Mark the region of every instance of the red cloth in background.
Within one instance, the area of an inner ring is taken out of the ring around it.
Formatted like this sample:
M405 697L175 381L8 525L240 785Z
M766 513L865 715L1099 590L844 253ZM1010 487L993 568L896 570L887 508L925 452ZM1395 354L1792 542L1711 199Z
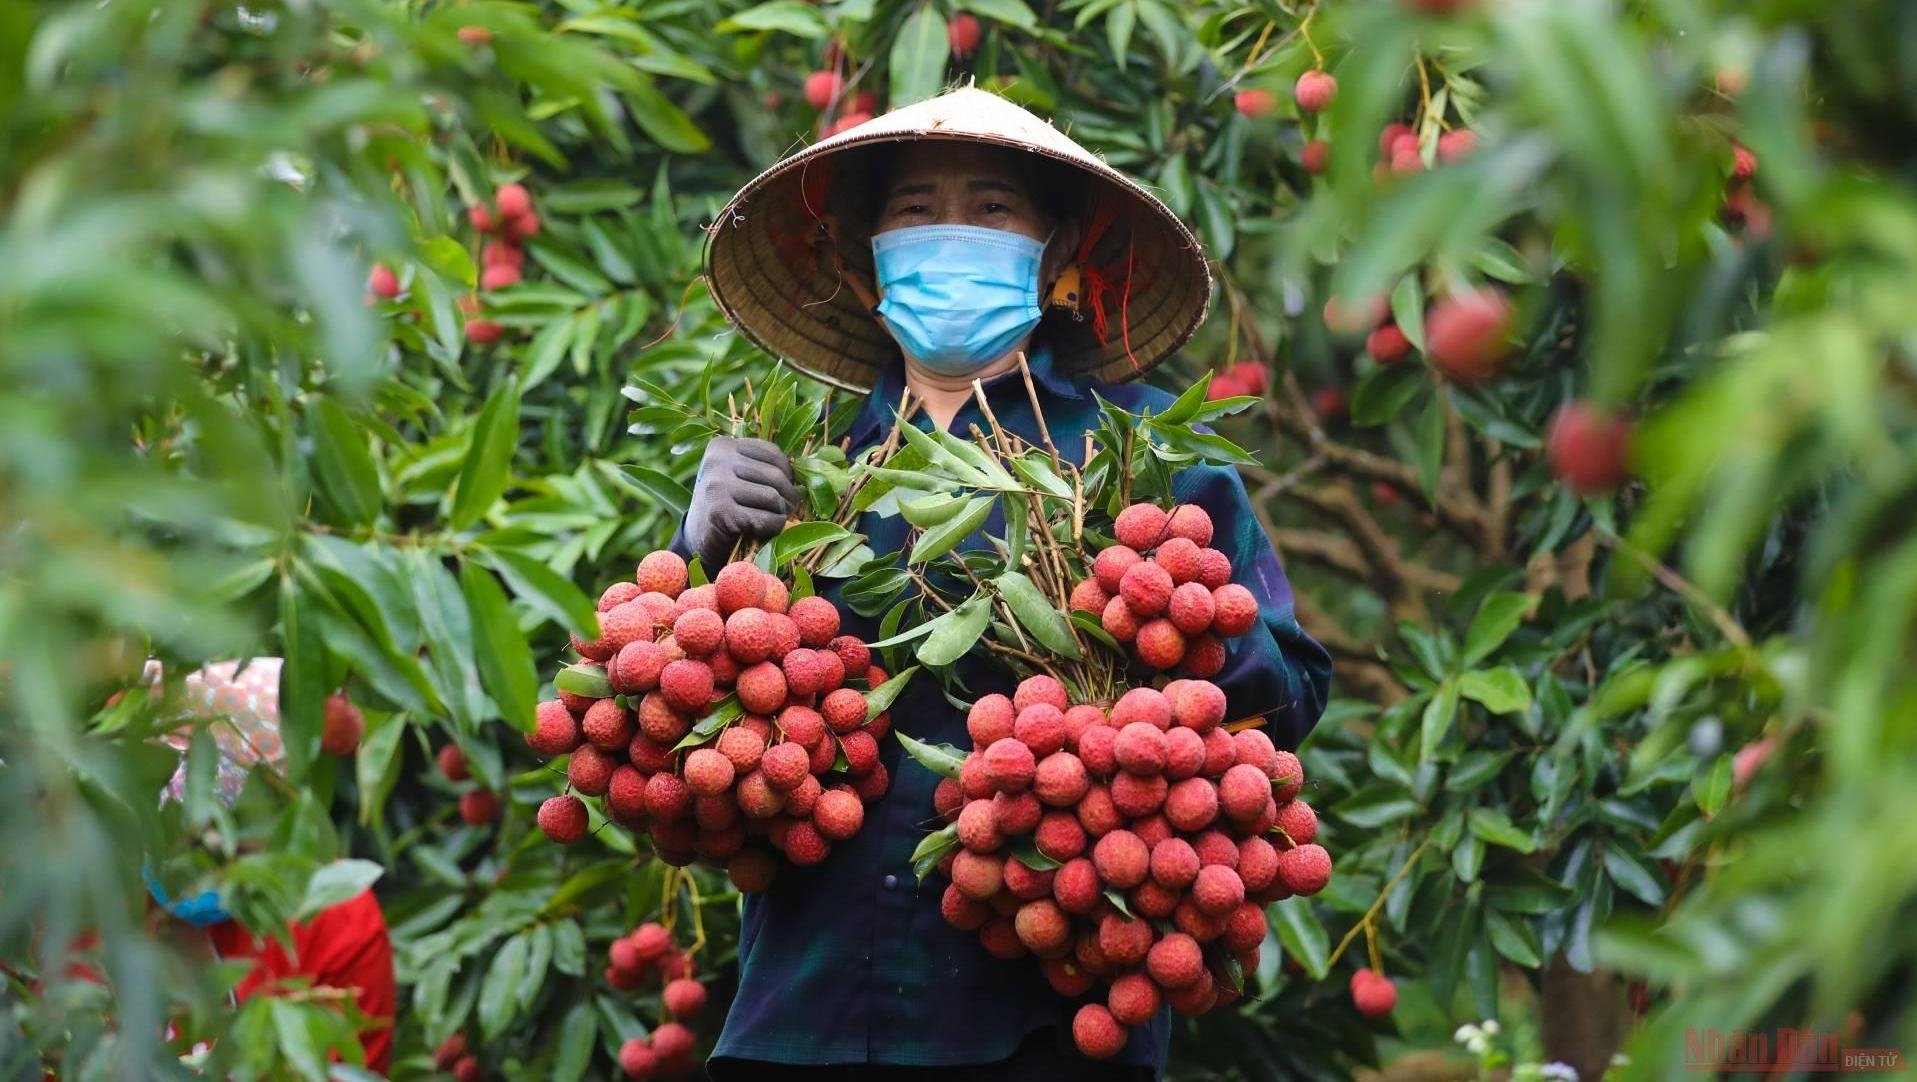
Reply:
M275 983L302 977L312 986L353 991L360 1012L379 1023L360 1034L367 1066L383 1075L389 1070L396 996L393 960L388 930L376 898L368 890L305 921L290 924L293 949L290 957L277 938L254 939L244 928L231 920L207 927L207 934L223 959L254 959L254 967L236 987L237 998L244 1000L256 994L270 994Z

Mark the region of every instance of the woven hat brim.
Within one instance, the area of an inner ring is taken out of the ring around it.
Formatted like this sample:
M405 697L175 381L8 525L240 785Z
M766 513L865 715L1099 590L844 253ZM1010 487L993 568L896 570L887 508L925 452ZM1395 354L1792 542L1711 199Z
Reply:
M1104 207L1110 222L1090 254L1093 284L1103 282L1103 320L1094 317L1093 297L1083 298L1079 319L1053 310L1040 329L1060 370L1115 383L1139 377L1175 352L1202 323L1210 298L1210 272L1201 245L1186 224L1152 193L1018 105L982 90L965 88L890 113L804 148L762 172L731 200L708 233L706 256L709 285L722 312L753 343L817 379L850 390L868 390L899 355L896 344L839 274L839 263L870 276L870 252L833 244L827 231L836 172L871 148L929 139L975 142L1033 154L1076 169L1089 180L1087 206Z

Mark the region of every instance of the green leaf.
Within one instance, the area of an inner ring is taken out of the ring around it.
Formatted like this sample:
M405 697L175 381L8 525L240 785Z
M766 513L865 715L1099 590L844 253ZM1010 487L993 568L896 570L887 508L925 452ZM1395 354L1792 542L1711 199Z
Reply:
M908 564L922 564L950 551L981 527L988 516L995 501L994 496L975 496L970 499L962 511L922 533L914 544L908 556Z
M515 380L507 379L489 397L471 430L469 447L460 472L449 520L457 530L473 526L504 492L510 478L509 471L519 437L519 396Z
M1327 973L1329 949L1328 936L1318 918L1309 898L1295 897L1274 904L1267 910L1273 919L1278 937L1287 954L1299 962L1314 980L1322 980Z
M598 634L596 605L578 587L546 566L513 551L495 548L480 549L480 557L504 577L516 596L544 614L561 628L590 637Z
M906 19L893 41L889 57L890 85L889 106L894 109L935 96L943 82L950 48L945 20L931 4L925 3Z
M962 603L958 608L933 622L933 629L916 651L919 662L936 669L950 665L970 651L977 642L990 622L992 608L983 596L975 596Z
M1666 894L1661 875L1636 852L1618 838L1612 838L1604 844L1602 858L1603 867L1613 882L1648 906L1660 906Z
M494 955L483 979L478 1002L479 1021L484 1039L490 1041L503 1032L518 1012L517 990L523 978L529 945L524 934L509 938Z
M922 881L934 870L945 855L958 848L957 823L951 823L923 838L914 851L910 859L916 879Z
M1451 851L1451 856L1454 872L1459 880L1466 883L1474 882L1477 878L1482 865L1484 854L1484 843L1474 835L1466 835L1455 844Z
M1467 666L1474 665L1497 650L1522 622L1534 600L1525 594L1510 592L1497 592L1488 596L1481 605L1466 635L1462 663Z
M1454 792L1464 792L1480 787L1498 776L1517 753L1510 751L1493 752L1478 747L1465 753L1449 771L1446 778L1446 788Z
M1444 464L1446 421L1445 397L1441 392L1430 399L1417 423L1415 462L1421 490L1428 500L1434 500L1438 481Z
M583 663L562 669L554 678L555 688L559 691L588 698L600 699L613 697L613 689L603 668L589 668Z
M736 695L729 695L716 706L713 711L698 721L687 734L671 749L677 751L699 746L711 740L730 723L743 716L744 710Z
M873 720L890 708L893 703L918 671L918 666L912 666L891 677L876 688L870 689L866 695L867 710L866 715L868 721Z
M1425 708L1420 723L1420 762L1432 759L1444 738L1449 732L1456 714L1460 695L1459 686L1455 680L1447 680L1442 683Z
M283 657L280 688L282 733L291 778L301 778L319 749L323 703L332 690L326 676L326 649L319 631L318 605L302 597L291 576L282 577L280 603L280 634Z
M1366 787L1346 797L1330 809L1337 817L1360 828L1370 829L1414 815L1419 809L1419 803L1401 788L1385 783L1378 783Z
M324 864L314 871L307 883L304 897L294 915L298 919L308 918L324 910L354 897L367 889L385 873L382 866L372 861L349 858Z
M1722 811L1729 798L1733 782L1732 755L1719 755L1711 768L1693 778L1692 789L1694 799L1700 811L1707 817L1714 817Z
M965 0L957 6L980 17L1029 31L1037 26L1037 18L1029 6L1022 0Z
M947 521L962 510L967 505L968 497L939 492L917 499L899 501L900 516L913 526L923 530Z
M1536 969L1542 965L1542 947L1530 922L1496 909L1488 909L1484 914L1487 933L1492 946L1502 955L1517 965L1530 969Z
M770 0L724 20L717 27L722 32L755 31L781 32L812 40L822 39L827 35L828 29L817 7L799 0Z
M1352 424L1364 427L1384 424L1397 415L1417 394L1428 386L1428 379L1423 368L1416 364L1400 363L1375 367L1360 378L1353 391L1349 408Z
M1413 274L1404 276L1392 291L1390 305L1393 320L1413 346L1422 352L1425 348L1423 321L1424 296L1422 286L1417 276ZM1406 364L1399 367L1414 367Z
M1124 892L1116 888L1107 887L1101 892L1106 900L1123 916L1128 920L1137 919Z
M474 660L486 691L509 724L528 732L534 723L539 681L531 651L505 594L492 574L472 561L462 561L460 573L461 587L473 618Z
M533 927L529 933L529 948L525 974L518 988L517 999L521 1011L530 1011L544 985L554 950L554 936L551 926L542 923Z
M1522 853L1531 853L1536 847L1536 842L1531 833L1517 827L1503 809L1492 807L1477 807L1469 813L1467 826L1470 832L1488 843L1513 849Z
M620 470L626 478L643 491L650 495L675 517L683 517L689 509L691 493L685 485L661 471L650 467L622 464Z
M788 526L765 546L770 553L771 570L776 573L782 570L796 558L806 553L835 543L853 535L841 525L827 521L807 521Z
M369 524L378 516L382 503L379 475L367 444L364 426L356 424L333 398L320 395L312 404L315 467L322 487L333 505L346 521L356 524Z
M418 246L419 261L442 277L466 290L475 289L478 283L477 272L467 248L453 237L441 236L427 239Z
M941 777L955 779L959 777L960 768L967 753L949 744L931 744L923 742L895 729L894 734L907 754L914 760Z
M1061 863L1038 850L1034 837L1030 835L1020 835L1006 841L1007 851L1022 864L1036 871L1050 871L1061 867Z
M590 1002L581 1000L569 1009L561 1024L556 1053L548 1075L555 1082L580 1082L590 1064L597 1035L597 1017Z
M1161 412L1152 419L1155 425L1180 425L1188 423L1205 402L1213 374L1208 370Z
M1000 574L994 582L1020 626L1052 655L1077 660L1081 653L1066 616L1048 600L1033 582L1021 572L1012 571Z
M1036 455L1021 455L1011 459L1011 467L1018 476L1033 488L1061 499L1071 499L1073 494L1072 487L1054 471L1049 461Z
M1502 667L1494 669L1468 671L1457 678L1457 687L1461 694L1482 704L1494 713L1503 714L1519 713L1528 708L1531 702L1530 690L1522 675L1513 667Z

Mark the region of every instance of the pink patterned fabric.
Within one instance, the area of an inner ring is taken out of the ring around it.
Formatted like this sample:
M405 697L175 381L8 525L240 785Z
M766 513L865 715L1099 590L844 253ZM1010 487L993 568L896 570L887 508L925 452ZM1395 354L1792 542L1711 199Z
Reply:
M278 772L286 759L280 729L279 693L282 658L258 657L249 659L211 663L183 679L184 720L211 719L208 727L220 751L214 790L222 802L229 806L236 802L252 767L262 764ZM182 763L167 786L167 797L182 799L186 778L186 756L196 725L184 724L163 739L182 754ZM148 662L147 677L156 684L161 676L158 662Z

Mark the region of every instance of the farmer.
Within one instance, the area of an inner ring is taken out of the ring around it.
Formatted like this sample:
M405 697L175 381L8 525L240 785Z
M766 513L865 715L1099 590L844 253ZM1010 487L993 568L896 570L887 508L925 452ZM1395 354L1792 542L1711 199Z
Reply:
M229 916L215 890L173 899L149 865L142 871L157 912L165 914L160 927L192 950L203 951L220 960L248 960L253 964L233 992L236 1001L295 987L334 992L351 999L371 1025L359 1034L367 1068L384 1075L389 1070L396 991L391 944L381 908L369 890L288 925L285 944L271 935L256 937ZM253 768L277 772L285 760L278 701L282 663L278 657L213 663L187 676L183 682L187 715L205 720L220 751L213 783L215 797L229 807L236 803ZM166 738L182 755L182 763L167 787L167 799L184 798L187 768L184 758L192 736L192 727L183 727ZM148 679L158 685L158 664L148 663Z
M1172 397L1133 381L1179 348L1204 317L1210 274L1194 236L1163 203L1028 112L980 89L963 89L883 116L795 153L747 185L720 216L709 243L710 283L720 306L745 336L817 379L869 394L848 432L855 452L885 438L909 390L916 424L961 432L985 423L971 386L977 381L1001 425L1036 444L1035 396L1056 447L1077 450L1099 418L1097 395L1127 410L1162 409ZM1093 1062L1074 1050L1069 1024L1077 1006L1052 991L1032 959L1001 961L940 917L940 881L916 882L909 857L931 823L936 776L887 743L883 758L894 782L858 834L818 867L784 869L768 894L749 900L740 941L740 987L709 1066L715 1079L921 1078L1062 1081L1153 1078L1165 1061L1170 1021L1163 1011L1111 1061ZM1175 477L1176 500L1204 507L1239 580L1260 599L1262 623L1234 643L1219 682L1234 718L1261 714L1276 745L1294 748L1320 716L1330 669L1328 655L1298 627L1287 580L1233 469L1194 466ZM741 538L773 536L798 504L789 463L765 441L715 439L704 455L678 547L716 568ZM914 681L891 710L899 729L925 741L967 744L965 718L930 680ZM1012 673L969 658L960 672L974 694L1012 690ZM900 549L907 527L899 518L868 514L860 525L878 552ZM848 610L845 629L870 639L877 629ZM1017 366L1022 351L1029 357L1032 391ZM1003 532L995 513L982 532Z

